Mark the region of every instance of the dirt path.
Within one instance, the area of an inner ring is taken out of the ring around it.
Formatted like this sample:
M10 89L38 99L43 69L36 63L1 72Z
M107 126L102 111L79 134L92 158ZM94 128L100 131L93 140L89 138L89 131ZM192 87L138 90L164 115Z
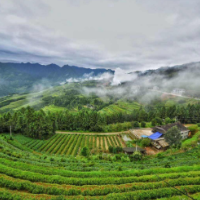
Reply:
M92 135L116 135L124 133L129 133L129 131L116 132L102 133L86 133L88 132L84 133L72 132L68 132L56 131L57 134L77 134Z
M150 136L152 133L152 128L143 128L139 129L131 129L131 131L130 131L132 135L138 139L141 139L142 137L142 135Z

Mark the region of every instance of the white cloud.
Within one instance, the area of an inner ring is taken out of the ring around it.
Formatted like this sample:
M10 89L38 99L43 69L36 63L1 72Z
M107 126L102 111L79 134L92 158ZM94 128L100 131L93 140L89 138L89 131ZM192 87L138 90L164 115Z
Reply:
M141 70L151 68L156 68L162 66L178 64L195 61L199 61L200 41L199 35L200 31L200 1L196 0L189 1L187 0L170 0L166 1L156 0L149 1L143 0L126 0L122 1L116 0L98 0L94 1L90 0L63 1L49 0L8 0L0 2L0 61L8 60L13 61L26 62L55 63L61 65L67 64L95 68L110 68L114 69L119 68L129 71Z

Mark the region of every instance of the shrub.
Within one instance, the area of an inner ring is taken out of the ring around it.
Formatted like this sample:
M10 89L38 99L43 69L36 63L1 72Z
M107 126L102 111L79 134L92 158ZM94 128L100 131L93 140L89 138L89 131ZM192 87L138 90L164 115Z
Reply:
M133 123L133 127L138 128L136 127L140 127L140 125L138 121L136 121Z
M136 160L141 160L142 159L142 155L139 151L135 151L130 157L131 161Z
M151 142L152 141L148 138L143 138L145 139L142 139L140 143L142 147L146 147L150 146Z
M165 119L165 124L167 124L171 123L171 119L168 117L166 118Z
M82 152L81 150L81 155L85 156L86 157L87 155L88 157L90 152L88 147L83 147Z
M141 127L146 127L146 124L143 120L141 123Z
M159 159L165 158L164 157L164 155L162 153L158 153L156 157Z
M167 163L166 163L164 167L167 168L171 168L171 166L169 162Z
M113 146L109 146L109 152L112 153L114 152L114 150Z

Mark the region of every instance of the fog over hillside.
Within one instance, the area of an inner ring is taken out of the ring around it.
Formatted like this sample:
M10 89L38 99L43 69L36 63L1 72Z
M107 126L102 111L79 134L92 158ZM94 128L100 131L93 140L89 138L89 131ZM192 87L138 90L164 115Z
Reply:
M192 63L186 64L180 66L168 67L163 67L156 70L149 70L141 72L126 73L126 72L119 68L117 68L114 74L111 79L106 81L110 81L110 86L114 86L112 87L103 86L100 88L84 88L85 94L91 93L95 93L101 97L104 97L108 95L113 95L117 97L126 97L132 99L139 97L141 101L145 101L146 102L150 101L154 98L162 95L163 94L174 96L181 96L187 98L199 98L200 94L199 90L200 84L199 75L200 77L200 63Z

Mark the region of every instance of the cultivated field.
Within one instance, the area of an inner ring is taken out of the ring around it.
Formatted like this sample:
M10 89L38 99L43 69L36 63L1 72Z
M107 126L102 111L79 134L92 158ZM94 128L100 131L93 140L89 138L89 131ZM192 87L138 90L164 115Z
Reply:
M109 136L77 135L57 134L47 141L34 140L30 138L20 135L15 135L13 140L9 140L9 134L2 134L0 137L0 199L5 200L70 200L92 200L96 199L103 200L147 200L151 199L170 200L190 199L185 194L189 195L194 199L200 199L200 161L199 157L200 149L200 145L194 148L182 153L171 154L168 150L164 157L151 157L141 160L128 161L104 160L97 159L96 155L92 156L88 159L84 157L66 156L69 155L78 155L80 146L86 146L84 145L106 149L108 145L120 145L120 138L117 136ZM41 153L36 152L32 150L40 150ZM169 152L171 156L166 156Z
M28 138L27 141L24 137L18 138L19 143L20 142L27 147L36 151L50 154L63 155L71 155L75 156L80 154L80 150L85 146L89 147L92 150L103 150L101 151L106 152L108 151L108 147L111 146L115 147L117 146L121 147L125 147L125 144L120 136L116 135L111 135L107 136L103 135L94 135L74 134L57 134L50 138L51 139L45 141L41 140L37 140Z

